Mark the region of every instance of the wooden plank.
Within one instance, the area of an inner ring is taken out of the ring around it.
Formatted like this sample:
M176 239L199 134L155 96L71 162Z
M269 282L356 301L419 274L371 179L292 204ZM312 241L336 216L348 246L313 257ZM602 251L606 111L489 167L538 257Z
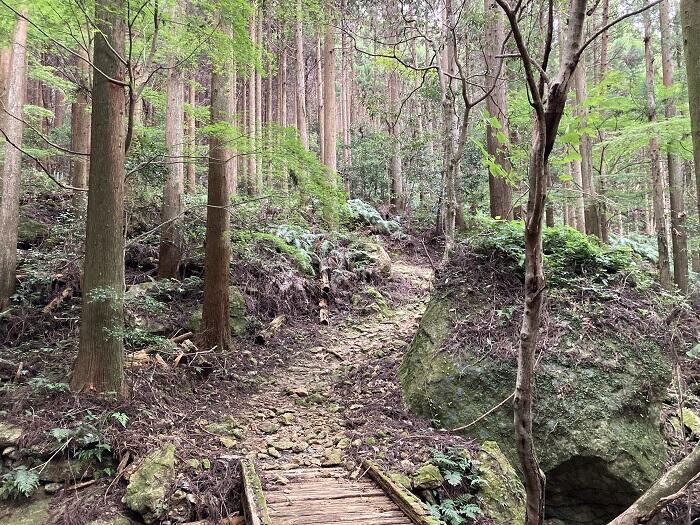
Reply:
M245 459L241 461L243 480L243 495L242 499L244 514L248 525L271 525L272 523L268 513L267 505L260 480L255 470L253 463Z
M351 513L374 512L383 512L398 511L397 507L388 497L384 505L367 505L347 503L343 504L342 499L340 505L328 505L332 502L326 501L320 502L320 508L311 506L307 504L303 506L295 505L291 505L269 504L269 514L273 520L277 518L294 515L299 516L312 516L320 514Z
M354 498L361 500L369 496L373 496L382 495L383 493L379 490L371 493L355 494L348 493L346 494L325 494L321 493L301 494L282 494L276 493L274 497L269 497L269 504L275 503L309 501L320 501L344 499Z
M276 525L283 523L290 525L305 525L320 524L327 525L335 523L356 523L360 522L377 524L377 525L386 523L386 520L395 520L401 523L410 524L411 522L401 511L396 510L389 512L378 512L359 514L357 513L353 514L349 513L345 514L322 514L315 516L291 516L275 520Z
M366 460L363 463L369 475L386 493L397 505L401 510L411 521L414 525L440 525L440 521L431 516L420 500L416 496L394 481L386 474L373 462Z

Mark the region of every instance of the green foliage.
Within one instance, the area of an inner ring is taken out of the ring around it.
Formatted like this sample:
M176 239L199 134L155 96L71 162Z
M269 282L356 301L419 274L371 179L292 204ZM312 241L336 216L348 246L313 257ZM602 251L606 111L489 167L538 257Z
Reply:
M359 199L353 199L348 201L348 207L350 211L350 216L354 221L363 223L370 226L374 226L380 233L389 234L396 234L401 232L401 226L396 220L385 220L373 206Z
M450 449L445 452L436 450L432 451L430 463L436 466L449 486L448 491L443 488L431 491L433 501L428 505L431 515L443 521L449 525L460 525L478 517L481 513L476 494L483 482L478 473L478 462L471 460L464 449Z
M257 232L252 235L253 241L267 244L274 248L277 252L287 255L295 263L299 270L310 275L314 274L311 257L311 253L304 248L301 248L298 239L294 239L290 242L297 242L292 244L282 237L275 234L264 232Z
M0 500L23 498L27 498L31 496L39 485L39 475L33 470L28 469L25 465L21 465L14 468L5 474L0 479Z
M552 228L545 228L543 232L543 249L545 265L545 274L550 284L561 287L569 285L579 284L577 280L584 277L592 282L606 283L611 276L626 272L632 272L636 270L630 249L621 247L609 247L600 242L596 237L583 234L572 228L559 226ZM477 253L500 253L513 262L522 275L524 271L524 224L518 221L505 222L483 217L478 227L479 231L470 242Z
M38 392L51 394L58 393L67 392L69 388L66 383L59 382L55 382L43 376L39 376L32 378L26 383Z
M105 455L111 453L112 449L111 445L105 441L104 437L97 425L106 424L104 419L111 419L120 422L124 421L124 427L129 418L124 414L117 412L104 414L100 417L88 411L87 415L75 426L70 428L60 427L54 428L49 431L49 435L56 441L59 450L68 450L75 457L83 461L91 461L102 462Z

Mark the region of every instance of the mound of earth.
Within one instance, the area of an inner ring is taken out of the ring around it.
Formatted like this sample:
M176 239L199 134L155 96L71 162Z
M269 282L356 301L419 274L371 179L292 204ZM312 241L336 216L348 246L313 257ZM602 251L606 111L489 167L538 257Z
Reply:
M548 290L537 364L534 430L539 461L547 477L547 516L569 523L604 524L624 509L661 474L667 453L659 422L661 407L671 376L670 361L660 340L666 313L657 293L641 289L642 275L636 275L629 254L607 249L573 230L552 231L545 239L547 273L558 285ZM475 439L496 441L513 464L517 464L510 398L515 384L518 331L522 317L522 261L517 252L517 227L507 223L460 246L451 262L437 279L437 287L399 371L406 402L412 410L449 429L470 425L460 432Z

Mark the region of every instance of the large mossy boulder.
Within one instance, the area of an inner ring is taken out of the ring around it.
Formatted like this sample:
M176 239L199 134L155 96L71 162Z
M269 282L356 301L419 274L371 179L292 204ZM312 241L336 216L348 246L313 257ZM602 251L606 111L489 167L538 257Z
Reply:
M148 455L131 475L129 481L123 501L128 508L142 516L144 523L149 524L156 522L167 513L169 506L169 498L175 479L175 445L167 444Z
M607 275L605 285L596 285L595 273L585 274L586 291L573 270L569 284L550 290L537 367L533 429L540 464L547 477L547 516L569 523L603 524L623 510L661 474L666 457L666 447L659 425L661 403L670 380L670 360L651 334L664 317L654 313L654 302L643 292L633 289L628 281ZM462 246L444 273L438 276L438 285L403 360L399 374L406 402L413 411L437 422L441 427L454 428L479 420L464 431L469 437L496 442L513 465L517 465L511 403L503 403L513 392L516 376L516 348L522 312L522 286L518 260L496 250L478 250L471 246ZM501 408L479 418L501 403Z
M229 327L232 334L237 335L241 335L245 333L248 327L247 308L245 299L239 289L235 286L229 286ZM200 306L192 315L187 324L187 330L194 332L199 331L202 318L202 310Z
M39 492L29 499L15 501L11 500L0 501L0 524L15 525L44 525L48 521L50 509L51 498Z
M482 481L479 492L480 506L483 515L500 525L519 525L525 523L526 506L525 501L525 490L515 470L503 453L497 443L493 441L486 441L481 446L477 457L479 464L479 476Z

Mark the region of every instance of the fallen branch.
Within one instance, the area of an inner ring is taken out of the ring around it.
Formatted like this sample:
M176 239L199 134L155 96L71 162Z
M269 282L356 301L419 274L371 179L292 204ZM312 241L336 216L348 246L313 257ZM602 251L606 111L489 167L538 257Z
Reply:
M185 341L191 338L194 334L193 332L186 332L186 333L179 335L170 339L174 343L180 343Z
M487 417L508 402L513 399L514 393L512 393L506 398L502 401L477 418L468 424L458 427L451 429L446 429L440 430L446 432L456 432L464 430L478 423Z
M636 525L649 516L659 507L659 510L670 501L670 497L683 492L691 482L695 480L700 473L700 447L696 446L691 453L669 470L658 480L625 511L612 521L608 525ZM662 500L667 500L663 505Z
M437 271L437 269L431 257L423 240L424 239L421 239L421 243L423 247L425 253L433 270L433 271Z
M57 296L48 303L42 310L42 314L48 314L62 303L66 299L72 297L74 291L72 287L67 287Z

